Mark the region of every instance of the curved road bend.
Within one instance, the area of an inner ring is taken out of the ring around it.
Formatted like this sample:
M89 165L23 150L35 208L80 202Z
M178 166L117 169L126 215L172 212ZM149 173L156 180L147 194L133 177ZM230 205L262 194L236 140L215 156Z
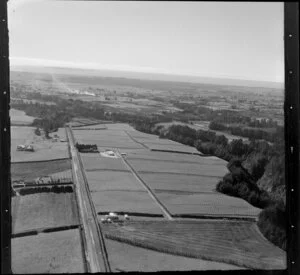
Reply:
M91 197L89 190L87 181L84 173L82 165L81 160L74 143L74 137L72 131L70 127L66 127L66 130L69 142L69 146L72 159L72 170L73 174L76 193L78 199L80 216L83 224L83 228L85 240L85 252L87 263L89 273L106 272L111 272L111 271L105 246L103 233L102 233L100 225L98 222L97 216Z

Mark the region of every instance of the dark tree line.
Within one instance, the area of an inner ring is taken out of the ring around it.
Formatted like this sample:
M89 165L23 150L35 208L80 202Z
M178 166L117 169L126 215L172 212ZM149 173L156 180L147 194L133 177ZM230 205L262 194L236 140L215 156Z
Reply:
M228 132L234 135L250 138L248 139L262 139L266 140L270 142L275 142L275 141L283 136L283 131L284 131L283 127L277 125L277 122L275 122L276 126L273 126L272 122L269 123L271 124L273 129L269 130L265 130L262 128L268 128L268 124L264 124L260 122L259 126L251 126L255 125L255 121L254 124L251 122L247 125L250 127L240 126L234 126L230 125L228 126L220 122L212 121L209 125L210 130L224 131ZM251 128L251 127L255 127L256 128ZM275 131L271 131L274 130L275 128Z

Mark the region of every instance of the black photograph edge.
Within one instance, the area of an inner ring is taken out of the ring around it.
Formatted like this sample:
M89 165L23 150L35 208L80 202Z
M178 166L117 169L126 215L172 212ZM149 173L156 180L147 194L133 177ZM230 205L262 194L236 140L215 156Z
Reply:
M299 194L300 190L299 186L300 182L300 153L299 149L300 145L300 106L299 83L299 2L284 2L284 44L285 66L285 89L284 112L285 144L285 168L287 212L287 270L283 271L264 271L263 274L298 274L300 267L300 257L299 253L300 247L300 205ZM10 151L11 138L10 133L10 118L9 114L10 104L10 77L9 54L9 36L7 12L7 6L8 0L1 0L0 5L0 68L1 72L0 85L0 166L1 224L1 274L11 274L11 191L10 162L11 158ZM231 274L232 270L227 272ZM238 273L244 273L239 270Z

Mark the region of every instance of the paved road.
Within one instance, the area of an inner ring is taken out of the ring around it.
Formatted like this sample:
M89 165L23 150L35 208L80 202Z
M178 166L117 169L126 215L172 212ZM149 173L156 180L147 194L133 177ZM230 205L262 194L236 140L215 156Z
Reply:
M108 260L104 241L104 237L102 233L101 228L98 222L97 215L93 205L88 185L85 174L80 157L75 147L75 143L73 135L71 128L67 127L66 130L69 141L70 151L72 159L72 170L74 179L75 188L79 206L79 210L84 232L84 244L85 254L87 262L88 272L92 273L101 272L111 272L110 266Z

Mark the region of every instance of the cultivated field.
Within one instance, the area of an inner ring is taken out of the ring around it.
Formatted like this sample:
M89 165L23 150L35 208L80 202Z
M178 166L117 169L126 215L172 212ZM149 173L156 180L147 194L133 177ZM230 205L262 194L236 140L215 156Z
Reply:
M36 235L17 238L12 238L11 250L12 270L13 274L32 274L39 273L37 274L54 273L82 273L86 272L83 257L84 253L82 250L80 233L78 229L71 229L73 230L68 230L49 233L43 233Z
M132 138L137 142L142 144L145 147L151 150L160 150L164 151L164 150L177 152L190 153L195 153L199 154L199 153L196 148L180 144L180 143L171 140L165 139L160 139L158 136L141 133L140 132L131 130L132 131L126 131L128 135Z
M63 173L63 175L66 175L64 171L72 169L71 168L71 160L69 159L65 159L61 160L41 161L31 162L27 162L11 163L11 172L12 180L19 180L32 181L41 176L45 176L57 173ZM56 177L55 174L54 177ZM59 177L59 175L56 176Z
M64 180L68 179L72 181L73 179L72 170L70 169L66 170L60 172L48 174L50 175L48 176L51 176L54 181L59 180L57 179Z
M150 173L139 173L140 176L143 180L150 188L156 192L162 191L166 191L171 192L171 191L179 193L182 192L192 193L193 194L198 192L203 193L211 193L215 191L216 185L220 179L217 177L209 177L189 175L168 174Z
M133 166L134 169L140 173L144 172L151 173L170 173L191 175L208 176L217 177L222 178L228 171L226 167L221 162L218 166L217 164L211 165L209 160L205 163L190 163L170 162L163 160L162 161L156 160L132 160L128 159L129 163Z
M178 163L197 163L200 165L206 164L210 165L215 166L215 165L220 166L220 165L225 167L228 163L226 161L221 159L214 156L205 157L197 155L192 155L177 153L170 153L151 151L144 149L146 150L141 150L129 151L128 149L127 159L132 160L143 160L164 161ZM122 152L124 151L127 152L123 149Z
M223 194L217 193L201 193L197 194L172 192L160 192L155 191L156 196L160 201L169 211L173 215L215 216L222 217L249 217L256 218L262 209L254 207L247 202L242 199L228 196Z
M74 193L39 193L35 194L12 197L12 233L18 233L32 230L65 226L75 225L79 224L76 202Z
M98 153L81 153L81 158L86 171L88 172L100 170L124 171L128 171L127 167L124 164L121 158L115 158L103 157Z
M146 191L102 191L98 192L92 192L92 198L97 212L129 212L155 214L162 214L162 213L159 207Z
M62 142L58 141L56 142L52 139L46 139L40 136L35 135L34 130L36 129L33 127L21 127L11 126L11 162L17 162L36 161L58 159L65 158L69 157L67 142ZM17 151L17 145L21 144L26 145L32 145L35 151L33 152ZM61 140L66 138L65 129L59 129L59 131L51 134L52 135L57 134Z
M75 117L77 118L73 118L71 122L67 123L70 125L75 127L79 127L84 126L88 124L100 123L100 121L92 118L88 119L89 118L83 118Z
M89 188L91 192L108 191L118 190L121 191L146 191L143 187L134 176L133 174L128 171L97 171L93 172L86 172L87 179L89 184Z
M15 109L10 109L9 114L10 114L11 124L12 125L30 125L33 121L35 118L36 117L27 116L24 111L19 110Z
M200 221L162 221L126 222L125 226L120 226L112 224L103 225L106 237L110 239L120 241L137 246L171 254L226 263L248 268L259 269L285 269L285 252L272 244L263 237L255 223L243 221L198 220Z
M101 130L97 131L93 130L85 130L87 131L79 130L73 130L77 142L81 143L96 144L100 147L106 147L107 149L112 148L134 148L132 149L139 148L143 148L143 146L135 142L122 131L115 131L112 135L111 131L107 130Z
M122 242L115 241L107 239L105 243L108 251L111 267L113 272L129 272L133 271L144 272L171 271L206 270L227 270L244 269L237 266L224 263L203 260L201 259L195 259L181 256L177 256L135 246Z

